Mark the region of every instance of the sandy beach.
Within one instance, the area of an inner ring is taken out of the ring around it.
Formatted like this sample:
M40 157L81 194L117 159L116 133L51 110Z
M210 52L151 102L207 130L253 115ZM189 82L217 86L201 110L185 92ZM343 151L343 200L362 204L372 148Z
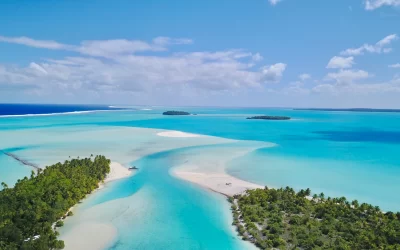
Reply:
M82 223L77 226L67 234L61 238L67 243L64 249L79 250L91 249L92 250L97 250L103 249L111 243L117 235L117 231L116 228L109 224L105 224L86 222L88 223Z
M110 182L113 181L131 176L133 173L134 172L130 170L119 163L117 162L111 162L110 167L110 171L106 178L105 177L104 183Z

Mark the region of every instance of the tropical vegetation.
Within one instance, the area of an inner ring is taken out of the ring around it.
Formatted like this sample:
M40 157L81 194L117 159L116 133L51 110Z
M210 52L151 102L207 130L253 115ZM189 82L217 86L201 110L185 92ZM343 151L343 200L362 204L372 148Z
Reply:
M339 250L366 249L400 249L400 212L382 212L379 207L364 203L360 204L357 200L349 201L344 197L338 198L326 198L323 193L311 196L311 189L301 190L296 193L292 188L270 189L249 190L242 194L229 198L232 204L232 210L234 219L233 223L244 240L249 240L261 249L335 249Z
M247 119L264 120L289 120L292 118L285 116L254 116L252 117L248 117Z
M190 115L190 113L183 111L167 111L162 113L164 114L162 115Z
M43 170L39 169L36 174L32 172L31 176L18 180L14 187L10 188L4 183L2 183L3 188L0 192L0 250L28 249L43 250L64 248L64 242L57 239L58 233L54 228L63 226L63 221L59 218L65 218L70 208L76 204L95 189L98 188L99 182L103 181L110 170L110 160L102 156L97 156L93 158L74 159L49 166Z

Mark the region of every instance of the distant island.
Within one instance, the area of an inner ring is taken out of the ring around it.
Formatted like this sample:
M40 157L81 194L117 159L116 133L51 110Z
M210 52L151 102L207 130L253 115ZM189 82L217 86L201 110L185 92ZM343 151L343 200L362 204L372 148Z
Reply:
M180 116L185 115L192 115L188 112L182 111L165 111L167 112L163 112L163 115Z
M233 224L242 238L251 242L261 249L400 249L400 213L382 212L379 207L364 203L360 204L357 200L349 201L344 197L338 198L325 197L324 193L311 195L311 189L301 190L297 193L291 188L269 189L265 187L264 189L248 190L244 193L229 198L233 215Z
M87 195L96 189L110 171L110 160L103 156L97 156L93 158L72 159L63 163L58 163L43 169L38 169L36 174L32 171L31 176L18 180L13 188L8 187L4 182L1 184L3 188L0 192L0 249L64 249L64 242L57 239L58 233L55 228L63 226L63 219L74 214L69 210Z
M291 118L292 117L282 116L255 116L246 118L247 119L264 120L290 120Z

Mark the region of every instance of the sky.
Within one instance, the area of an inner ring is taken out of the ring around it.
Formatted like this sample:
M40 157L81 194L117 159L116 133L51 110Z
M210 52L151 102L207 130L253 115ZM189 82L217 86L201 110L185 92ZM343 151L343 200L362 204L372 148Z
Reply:
M0 5L0 103L51 103L203 106L225 106L353 108L400 108L400 0L168 0L150 0L142 1L120 0L72 0L68 1L48 0L1 0Z

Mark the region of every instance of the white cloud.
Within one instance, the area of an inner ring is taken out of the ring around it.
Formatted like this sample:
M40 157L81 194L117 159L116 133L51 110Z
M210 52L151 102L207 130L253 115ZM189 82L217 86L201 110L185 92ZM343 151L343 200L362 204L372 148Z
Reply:
M389 65L390 68L400 68L400 63L395 64Z
M342 69L337 72L333 73L328 73L326 77L326 80L334 80L338 83L344 84L349 83L351 83L358 80L365 79L371 76L369 73L363 70L342 70Z
M175 45L191 44L194 42L190 39L184 38L179 38L175 39L167 37L157 37L150 43L144 41L136 40L117 39L109 40L94 40L84 41L79 45L71 45L59 43L51 40L37 40L26 37L8 37L0 36L0 42L4 42L18 44L38 48L74 51L86 55L104 57L108 58L117 56L121 54L133 54L138 52L151 51L166 51L168 46Z
M374 10L381 7L386 6L400 6L400 0L366 0L365 3L365 9L368 10Z
M305 74L302 74L298 76L300 80L301 79L303 81L305 81L311 78L311 75L309 74L303 73Z
M356 96L360 97L362 95L374 95L378 94L378 98L378 100L382 101L381 97L379 94L383 94L387 93L394 94L400 93L400 78L395 77L391 80L386 82L370 83L361 83L363 84L355 83L351 83L344 85L335 83L333 84L320 84L314 87L311 91L316 93L323 94L335 94L342 95L346 94L352 97Z
M181 38L175 39L167 37L158 37L154 39L153 38L153 43L162 46L175 45L188 44L192 44L193 42L193 40L186 38Z
M275 5L282 1L283 0L268 0L271 5Z
M286 64L282 63L278 63L273 65L263 67L262 70L263 79L267 82L279 82L287 66Z
M376 44L378 47L382 47L388 45L394 40L398 39L398 36L396 34L393 34L389 35L384 38L376 43Z
M327 93L332 94L336 92L335 86L332 84L320 84L316 86L311 89L312 92L317 93Z
M120 39L118 40L113 40L91 41L83 41L81 45L77 50L80 53L92 56L112 57L116 55L123 54L129 54L137 52L148 51L161 51L166 49L160 46L152 46L152 45L142 41L133 41Z
M331 58L326 67L327 68L350 68L353 66L354 62L354 57L345 57L333 56L335 57Z
M268 82L279 82L286 68L286 64L278 63L263 67L258 70L254 68L254 62L263 59L259 53L254 54L243 50L231 50L211 52L205 51L185 53L171 53L166 50L168 45L189 44L193 42L189 39L175 39L163 37L157 37L150 43L137 40L124 40L84 41L78 46L72 46L74 52L78 52L82 56L71 56L60 59L49 59L32 62L28 67L0 66L0 85L10 84L14 86L34 88L44 91L51 91L62 90L66 92L84 90L103 92L133 92L146 91L150 93L154 90L171 92L188 89L206 91L230 91L255 87L259 87ZM43 48L71 50L71 46L55 42L47 43L28 38L29 43L23 45ZM138 54L143 51L153 51L152 55ZM167 52L157 56L158 50ZM8 42L16 43L14 39L7 39Z
M0 42L12 43L17 44L24 45L37 48L41 48L57 50L63 49L64 50L69 50L74 48L75 47L59 43L55 41L49 40L36 40L26 37L8 37L0 36Z
M38 73L47 75L48 73L43 67L33 62L31 64L30 62L29 68L36 70Z
M397 34L391 34L376 43L375 45L365 44L360 47L356 48L350 48L343 51L340 54L344 56L355 56L364 54L365 52L374 53L388 53L392 51L392 49L390 48L384 47L389 45L394 41L398 39L398 38Z
M264 58L258 53L257 53L252 56L252 60L255 62L258 62L262 60Z

